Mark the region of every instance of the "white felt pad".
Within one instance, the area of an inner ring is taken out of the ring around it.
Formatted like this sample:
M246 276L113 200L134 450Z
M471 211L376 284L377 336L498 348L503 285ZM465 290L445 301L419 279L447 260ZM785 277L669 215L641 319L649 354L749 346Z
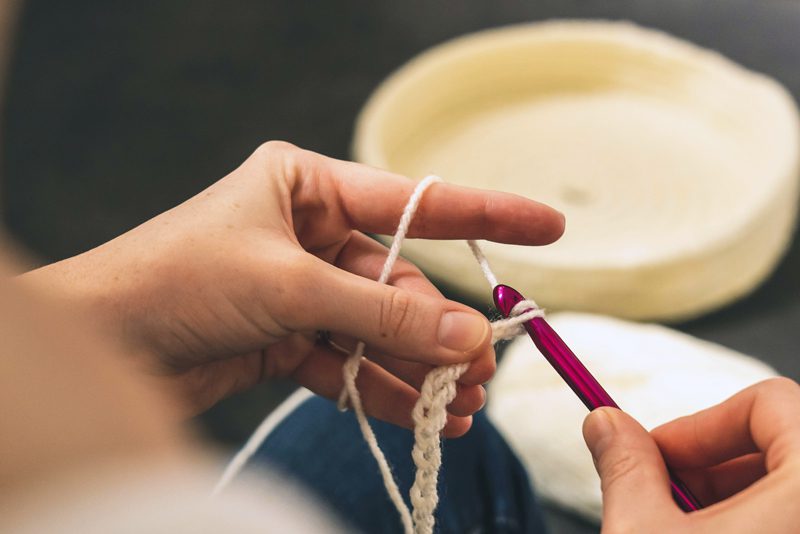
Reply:
M721 346L694 338L662 326L641 324L595 315L576 313L560 313L549 317L548 321L622 408L649 429L660 424L717 403L749 385L775 375L775 371L759 361ZM581 434L581 425L588 411L543 357L529 338L525 336L516 340L508 348L497 375L490 386L488 411L491 418L519 455L531 474L538 493L544 498L592 519L599 519L601 511L599 480Z

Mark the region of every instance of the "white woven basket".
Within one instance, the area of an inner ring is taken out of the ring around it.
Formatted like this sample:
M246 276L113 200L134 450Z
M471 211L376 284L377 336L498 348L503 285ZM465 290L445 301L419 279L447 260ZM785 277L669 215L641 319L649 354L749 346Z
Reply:
M790 240L798 205L798 116L793 100L777 82L736 65L718 54L655 31L614 22L558 21L491 30L453 40L420 55L392 75L372 95L358 119L353 149L356 160L417 178L434 172L449 182L518 193L553 205L567 214L567 233L556 245L539 248L489 244L485 249L500 279L549 308L591 311L638 319L680 320L717 308L749 292L771 272ZM470 296L488 300L485 283L461 242L408 242L405 254L425 271Z

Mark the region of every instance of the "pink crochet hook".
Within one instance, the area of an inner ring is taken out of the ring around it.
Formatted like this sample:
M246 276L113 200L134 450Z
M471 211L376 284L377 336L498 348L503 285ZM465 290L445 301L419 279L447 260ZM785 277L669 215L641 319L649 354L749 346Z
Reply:
M530 337L543 355L590 411L603 406L620 408L566 344L542 317L535 317L522 324ZM683 511L690 512L702 508L701 504L684 483L668 470L673 498ZM507 318L515 305L525 299L519 292L508 286L500 284L493 289L493 296L496 307Z

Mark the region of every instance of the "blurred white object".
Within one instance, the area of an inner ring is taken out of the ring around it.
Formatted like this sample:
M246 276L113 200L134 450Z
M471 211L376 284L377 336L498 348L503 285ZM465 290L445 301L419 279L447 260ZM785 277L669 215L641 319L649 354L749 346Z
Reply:
M219 466L195 458L188 458L182 466L148 464L136 467L130 465L100 463L91 471L83 470L40 486L22 498L0 518L0 531L22 534L59 533L92 534L213 534L226 533L257 534L272 533L313 534L335 534L349 531L322 506L291 481L271 471L243 476L218 496L212 498L211 490L218 475Z
M798 203L798 116L792 97L776 82L737 65L720 55L661 33L620 22L557 21L491 30L456 39L420 55L387 79L370 98L357 122L353 156L359 161L414 177L437 174L452 183L514 192L552 205L567 214L567 233L556 245L540 248L487 244L486 252L501 281L506 281L547 308L589 311L637 319L679 320L719 307L750 291L770 273L790 240ZM489 301L484 280L460 242L417 242L407 243L406 255L433 276L474 297Z
M662 326L638 324L596 315L577 313L557 313L547 320L621 407L648 429L718 403L751 384L776 375L775 371L757 360L718 345L697 339ZM598 479L588 450L583 441L581 429L587 410L539 352L528 337L524 336L514 341L508 348L497 375L490 385L488 411L489 415L527 467L542 498L598 521L601 513L601 497Z

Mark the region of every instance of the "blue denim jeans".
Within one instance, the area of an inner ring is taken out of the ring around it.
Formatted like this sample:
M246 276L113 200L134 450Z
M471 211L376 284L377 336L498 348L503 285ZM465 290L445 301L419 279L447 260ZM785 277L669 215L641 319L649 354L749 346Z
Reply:
M276 427L253 459L254 464L265 463L299 481L351 525L367 533L403 533L399 516L386 494L377 466L364 441L352 412L340 413L332 402L314 396L303 403ZM524 468L483 412L474 416L473 428L463 437L443 441L443 460L439 483L440 502L436 514L436 531L443 533L489 533L508 534L545 532L543 521ZM379 421L370 421L398 481L401 492L406 498L415 474L410 454L414 437L410 431Z

